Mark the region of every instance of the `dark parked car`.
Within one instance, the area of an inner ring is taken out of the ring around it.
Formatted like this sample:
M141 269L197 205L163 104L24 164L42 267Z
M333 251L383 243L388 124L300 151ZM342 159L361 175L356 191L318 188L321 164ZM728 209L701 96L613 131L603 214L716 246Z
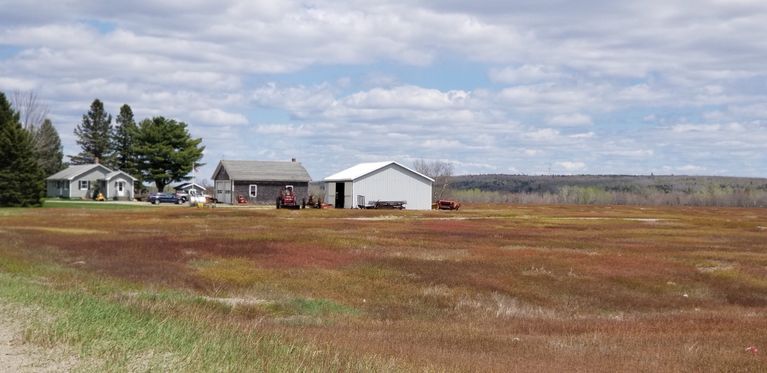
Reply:
M178 204L182 203L181 199L177 197L174 193L151 193L149 196L148 201L153 204L166 203L173 203Z

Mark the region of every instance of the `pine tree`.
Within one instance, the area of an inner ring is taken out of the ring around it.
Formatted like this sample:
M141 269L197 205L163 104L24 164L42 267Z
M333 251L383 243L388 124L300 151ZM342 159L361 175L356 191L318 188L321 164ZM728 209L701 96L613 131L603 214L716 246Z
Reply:
M137 178L135 182L134 187L138 190L142 189L143 182L141 178L141 174L138 169L136 156L133 148L134 142L134 138L138 130L131 107L126 103L120 108L120 112L115 120L116 124L114 128L113 140L114 158L114 164L115 168L123 171Z
M19 120L19 114L12 109L4 93L0 92L0 206L27 206L40 205L44 187L43 175L37 162L38 158L34 150L33 140L30 133L23 129Z
M120 108L120 114L116 117L113 137L114 161L115 168L128 173L134 176L137 174L136 169L136 162L133 150L133 141L137 128L132 110L129 105L125 104Z
M101 163L108 167L112 167L113 159L112 138L112 116L105 111L102 102L98 99L94 99L87 114L83 115L81 123L75 128L74 133L77 137L76 143L81 146L82 150L78 155L70 157L73 164Z
M63 169L63 149L59 135L52 123L49 119L45 119L40 127L33 130L33 137L35 149L38 156L38 163L44 175L49 176Z
M202 139L192 139L185 123L162 117L155 117L141 122L135 137L134 148L138 161L138 166L142 179L156 184L158 191L163 191L165 186L171 183L188 179L187 175L193 168L202 165L198 162L202 157L205 146L201 146Z

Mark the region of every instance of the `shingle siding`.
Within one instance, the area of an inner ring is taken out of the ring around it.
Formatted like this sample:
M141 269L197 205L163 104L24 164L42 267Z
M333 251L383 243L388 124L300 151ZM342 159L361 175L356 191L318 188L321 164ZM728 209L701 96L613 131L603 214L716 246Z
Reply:
M279 192L287 185L292 185L299 201L308 197L308 184L311 179L308 173L300 163L296 162L266 161L233 161L225 160L220 162L212 178L217 181L228 180L233 180L232 203L237 203L238 196L243 196L252 204L261 204L274 205ZM250 185L257 185L256 197L250 197ZM221 194L216 189L217 198L223 199Z
M222 166L219 170L218 174L214 175L213 180L230 180L229 176L227 173L225 168L223 167Z
M299 201L308 197L308 182L278 182L256 181L235 181L234 188L234 201L240 195L244 196L251 204L261 204L274 205L279 192L287 185L292 185ZM249 196L250 185L257 185L257 196L253 198Z

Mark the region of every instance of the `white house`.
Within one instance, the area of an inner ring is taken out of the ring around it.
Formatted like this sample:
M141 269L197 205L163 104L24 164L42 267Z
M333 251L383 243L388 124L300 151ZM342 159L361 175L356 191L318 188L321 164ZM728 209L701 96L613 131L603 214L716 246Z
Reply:
M122 171L114 171L100 164L87 164L83 165L72 165L46 179L46 196L52 197L90 199L100 192L106 199L129 200L134 199L134 183L137 179Z
M426 210L431 209L431 200L433 179L394 161L362 163L334 174L324 179L326 195L325 202L333 205L337 208L354 208L369 205L377 201L404 201L406 209L415 210Z

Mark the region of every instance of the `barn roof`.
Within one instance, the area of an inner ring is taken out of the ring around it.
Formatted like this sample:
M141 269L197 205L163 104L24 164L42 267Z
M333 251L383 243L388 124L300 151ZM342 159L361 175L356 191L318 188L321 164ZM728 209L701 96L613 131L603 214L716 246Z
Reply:
M213 175L214 180L222 168L225 170L230 180L271 181L284 181L307 182L311 181L311 178L306 170L300 162L286 161L260 161L238 160L221 160Z
M379 162L361 163L324 178L324 181L353 181L376 171L393 164L398 166L414 174L424 178L432 182L435 180L427 176L409 168L395 161L387 161L383 162Z

